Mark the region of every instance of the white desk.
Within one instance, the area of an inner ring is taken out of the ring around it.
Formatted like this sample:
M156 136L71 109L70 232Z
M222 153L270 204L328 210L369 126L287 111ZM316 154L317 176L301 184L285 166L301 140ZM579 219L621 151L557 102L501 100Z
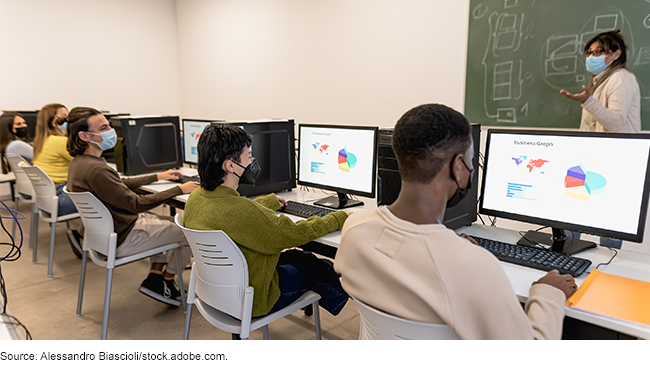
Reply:
M650 282L650 255L628 251L620 250L618 254L608 266L602 266L599 270L603 272ZM638 338L650 339L650 329L588 314L567 308L565 312L566 316ZM500 262L509 278L519 300L524 303L528 300L530 285L546 274L542 271L508 263ZM458 233L465 233L509 243L516 243L520 237L518 231L487 226L477 223L471 226L463 227L457 230ZM325 196L321 191L312 189L306 190L295 189L291 192L283 192L278 194L286 199L309 203ZM594 269L598 264L608 262L612 254L608 248L600 247L575 255L592 261L592 266L587 271ZM340 242L341 232L336 231L314 241L333 248L337 248ZM158 182L142 187L145 190L153 192L165 190L178 184L171 182ZM375 199L359 198L366 203L362 206L345 209L350 212L376 208L376 203ZM183 194L174 199L183 204L187 201L189 194ZM575 280L580 286L587 275L586 273ZM288 215L292 220L296 221L303 218Z

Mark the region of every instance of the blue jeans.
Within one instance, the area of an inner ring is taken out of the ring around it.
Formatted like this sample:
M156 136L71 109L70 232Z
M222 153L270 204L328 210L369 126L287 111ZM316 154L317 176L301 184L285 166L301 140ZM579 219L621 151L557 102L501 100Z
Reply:
M321 295L320 306L333 315L338 315L345 305L349 297L341 285L339 275L334 271L332 261L325 259L320 259L310 252L299 250L289 250L281 253L276 269L279 275L280 297L269 313L277 311L296 300L307 291L311 290Z
M63 190L67 182L62 182L64 183L59 183L55 184L56 192L58 199L58 216L61 216L78 212L73 202L69 196Z

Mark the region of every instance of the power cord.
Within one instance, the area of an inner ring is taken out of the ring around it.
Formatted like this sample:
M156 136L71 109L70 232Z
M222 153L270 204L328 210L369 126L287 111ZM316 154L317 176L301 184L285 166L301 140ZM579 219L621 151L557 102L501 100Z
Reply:
M4 261L15 261L20 258L23 241L23 232L18 218L15 213L17 213L24 218L26 217L21 213L10 209L1 199L0 202L3 207L0 207L0 210L7 210L12 216L0 216L0 225L5 233L10 237L12 243L0 242L0 246L9 246L11 247L8 253L0 258L0 264ZM2 298L2 311L0 314L3 318L3 322L8 326L19 326L23 328L25 332L25 339L32 340L31 332L14 316L7 314L8 299L4 277L2 273L1 264L0 266L0 295ZM20 234L20 244L17 246L13 237L7 230L4 224L4 219L13 219L18 227Z
M605 266L610 264L617 255L619 251L611 247L605 246L604 247L607 247L613 254L609 260L609 261L605 263L601 263L597 265L596 269L599 269L600 266ZM603 247L602 245L599 244L598 246Z

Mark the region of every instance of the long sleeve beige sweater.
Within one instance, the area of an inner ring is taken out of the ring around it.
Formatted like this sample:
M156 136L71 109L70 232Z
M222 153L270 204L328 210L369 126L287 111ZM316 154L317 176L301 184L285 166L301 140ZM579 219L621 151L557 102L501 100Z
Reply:
M458 236L441 224L418 225L396 218L385 205L372 211L357 212L349 217L344 226L341 241L335 260L335 270L340 273L343 287L350 295L374 307L402 318L423 322L448 324L463 339L560 339L564 315L564 294L558 289L545 284L532 285L524 311L500 263L491 253Z

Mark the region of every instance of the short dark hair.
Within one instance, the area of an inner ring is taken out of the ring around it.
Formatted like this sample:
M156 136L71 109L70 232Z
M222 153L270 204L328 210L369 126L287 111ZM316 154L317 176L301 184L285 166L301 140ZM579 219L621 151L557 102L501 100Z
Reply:
M81 140L77 133L81 131L86 132L88 131L88 119L93 116L101 114L98 110L88 107L74 107L69 113L67 119L68 127L67 125L68 134L67 151L72 156L82 155L88 146L87 142Z
M446 106L438 104L426 104L414 108L405 113L398 121L395 127L392 142L394 151L397 157L400 174L403 181L419 183L428 183L441 171L442 167L456 155L465 153L471 143L470 125L466 118L460 113Z
M226 124L210 125L202 132L197 145L198 159L198 171L201 182L201 187L211 191L224 182L223 178L226 174L222 167L224 161L229 160L240 162L240 155L245 147L250 147L252 142L252 136L248 135L242 128Z

